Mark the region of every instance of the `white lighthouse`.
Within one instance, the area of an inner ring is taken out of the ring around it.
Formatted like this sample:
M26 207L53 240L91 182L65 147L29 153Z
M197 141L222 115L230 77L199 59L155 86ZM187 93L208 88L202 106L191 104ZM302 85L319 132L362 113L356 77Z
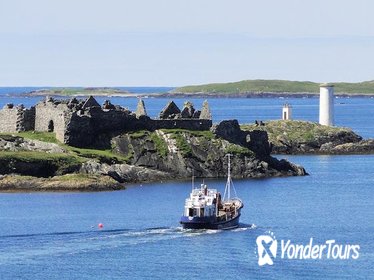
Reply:
M285 120L291 120L292 116L292 106L289 104L287 103L283 105L282 112L282 119Z
M319 118L319 122L321 125L332 126L334 125L334 86L330 84L324 84L320 85L320 97Z

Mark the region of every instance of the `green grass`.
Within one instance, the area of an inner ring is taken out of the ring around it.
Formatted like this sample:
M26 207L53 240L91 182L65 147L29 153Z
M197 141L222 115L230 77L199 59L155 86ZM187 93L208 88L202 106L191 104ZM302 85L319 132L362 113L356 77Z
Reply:
M0 158L4 159L5 158L17 159L21 160L25 162L30 162L36 160L40 160L61 161L73 161L75 162L79 159L76 157L68 154L62 153L47 153L43 152L27 151L19 151L15 152L11 151L0 151Z
M192 149L191 147L186 140L186 138L181 134L177 133L177 134L172 135L172 138L176 140L176 144L179 150L183 156L188 157L192 156Z
M168 154L168 147L166 143L162 138L158 136L156 132L152 132L150 136L152 141L155 145L157 152L157 153L160 157L165 158Z
M189 131L189 132L192 136L199 137L203 137L210 140L215 138L215 135L209 130L205 131Z
M125 189L125 187L117 182L109 176L105 176L89 174L73 173L61 175L46 178L21 175L13 175L15 174L4 176L0 181L0 191L10 192L51 191L97 191L114 190Z
M113 163L129 163L132 155L124 156L113 153L111 150L101 150L95 149L79 148L66 145L59 142L55 137L55 133L51 132L33 132L31 131L27 132L16 133L12 135L22 137L26 139L37 140L45 142L53 143L57 144L69 153L63 154L69 157L77 157L81 158L82 163L86 159L97 159L99 162L104 163L112 164ZM32 158L36 157L38 152L34 153ZM2 135L11 137L10 134L0 134ZM27 152L13 152L16 154L20 153L21 154ZM42 153L40 154L51 155L50 153Z
M176 145L181 153L184 157L188 157L192 156L192 150L191 146L187 141L185 135L186 133L190 133L192 131L181 129L163 129L162 131L167 134L170 134L171 138L175 140L176 141Z
M41 162L46 163L44 164L56 166L60 170L68 170L77 166L81 164L84 160L74 155L69 154L57 153L34 152L32 151L20 151L16 152L8 151L0 151L0 162L6 165L11 165L16 162L34 163Z
M66 156L77 158L82 162L86 161L88 159L95 159L102 163L114 164L115 163L130 163L134 152L131 152L126 156L114 153L110 150L103 150L73 147L61 143L55 138L55 133L43 132L29 132L15 133L14 136L22 137L26 139L37 140L57 144L67 151ZM214 134L210 131L194 131L182 129L164 129L163 131L168 134L172 134L172 138L176 140L176 144L183 156L187 157L192 155L192 149L185 136L189 135L197 137L202 137L207 140L211 140L214 139ZM157 153L160 157L165 158L168 154L168 148L166 142L154 132L151 132L144 130L129 132L129 136L136 139L145 137L154 143ZM42 153L39 156L36 151L31 158L33 158L44 155L50 155L52 154ZM15 152L13 156L17 154L20 156L24 152ZM3 134L1 135L12 137L10 134Z
M209 130L205 131L189 130L185 129L162 129L162 131L168 134L175 134L186 133L196 137L203 137L208 139L212 139L215 137L213 133Z
M139 131L128 132L127 134L131 137L136 139L137 138L141 138L149 136L150 132L145 130L137 130Z
M54 132L40 132L32 131L29 131L25 132L21 132L14 135L19 136L27 139L43 141L44 142L54 143L58 144L59 142L56 138L56 136Z
M98 178L98 176L93 174L73 173L69 174L66 174L62 176L54 177L60 181L66 181L70 182L74 181L79 182L84 182L88 180L89 179L93 180L97 180Z
M230 143L226 149L225 148L225 153L228 154L238 155L255 156L254 152L250 150L249 149L239 145L233 144Z
M153 142L157 153L160 157L164 158L166 157L168 153L168 149L167 145L164 140L160 137L158 136L156 132L152 132L145 130L140 130L138 131L130 132L128 133L129 137L133 138L134 139L141 138L145 138L145 139Z
M124 156L116 154L115 154L110 150L99 150L95 149L79 148L64 145L65 148L76 155L87 159L95 159L102 163L114 164L117 163L129 163L132 155Z
M172 92L183 93L249 93L247 92L256 93L270 92L277 93L319 93L319 83L307 81L298 81L276 80L244 80L244 81L225 83L219 83L181 87L174 90ZM365 94L374 94L374 81L366 81L368 82L352 83L334 83L336 93L347 93L352 94L356 93Z
M210 131L200 131L181 129L162 129L163 133L170 134L172 138L176 140L176 145L183 156L188 157L192 156L192 150L191 145L187 142L186 137L188 135L195 137L201 137L205 140L212 141L210 140L216 139L215 138L214 134Z

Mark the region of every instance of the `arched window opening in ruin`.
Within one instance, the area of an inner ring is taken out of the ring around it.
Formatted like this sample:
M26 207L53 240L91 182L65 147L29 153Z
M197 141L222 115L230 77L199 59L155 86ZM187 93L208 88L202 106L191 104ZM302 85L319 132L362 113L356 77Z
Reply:
M54 132L54 124L53 120L50 120L48 124L48 132Z

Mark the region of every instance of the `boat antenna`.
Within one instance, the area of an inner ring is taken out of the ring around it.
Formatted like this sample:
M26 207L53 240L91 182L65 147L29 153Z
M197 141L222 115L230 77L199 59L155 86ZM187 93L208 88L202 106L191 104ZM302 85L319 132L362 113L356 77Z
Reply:
M194 169L192 169L192 189L193 191L195 187L194 186Z
M234 186L233 183L231 176L231 154L227 154L226 156L228 157L228 165L227 182L225 188L223 200L225 201L229 201L231 197L231 189L232 187L235 197L237 197L236 191ZM227 194L227 198L226 196Z

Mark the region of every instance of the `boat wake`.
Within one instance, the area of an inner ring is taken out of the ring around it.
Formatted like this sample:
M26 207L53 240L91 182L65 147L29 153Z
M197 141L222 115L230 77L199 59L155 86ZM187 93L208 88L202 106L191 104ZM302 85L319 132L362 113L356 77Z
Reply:
M0 236L0 265L5 264L10 264L16 262L22 262L26 260L31 262L35 261L38 257L72 255L103 250L114 250L128 247L129 246L139 246L146 243L154 243L169 242L174 239L183 238L191 238L223 233L226 232L240 232L252 229L251 225L241 225L237 228L232 230L202 230L184 229L181 227L161 227L141 229L123 229L101 230L82 231L72 232L60 232L33 234ZM13 246L6 246L11 243Z
M181 227L150 227L152 228L138 229L123 229L97 230L79 231L57 232L37 233L27 234L5 235L0 235L0 240L5 238L29 238L61 236L65 236L72 235L70 236L79 235L97 235L98 238L108 235L114 235L112 236L121 235L141 235L171 233L173 232L178 233L204 233L209 234L221 232L226 230L220 230L198 229L184 229ZM240 223L238 227L228 231L242 231L256 228L256 225L252 224L244 224Z

